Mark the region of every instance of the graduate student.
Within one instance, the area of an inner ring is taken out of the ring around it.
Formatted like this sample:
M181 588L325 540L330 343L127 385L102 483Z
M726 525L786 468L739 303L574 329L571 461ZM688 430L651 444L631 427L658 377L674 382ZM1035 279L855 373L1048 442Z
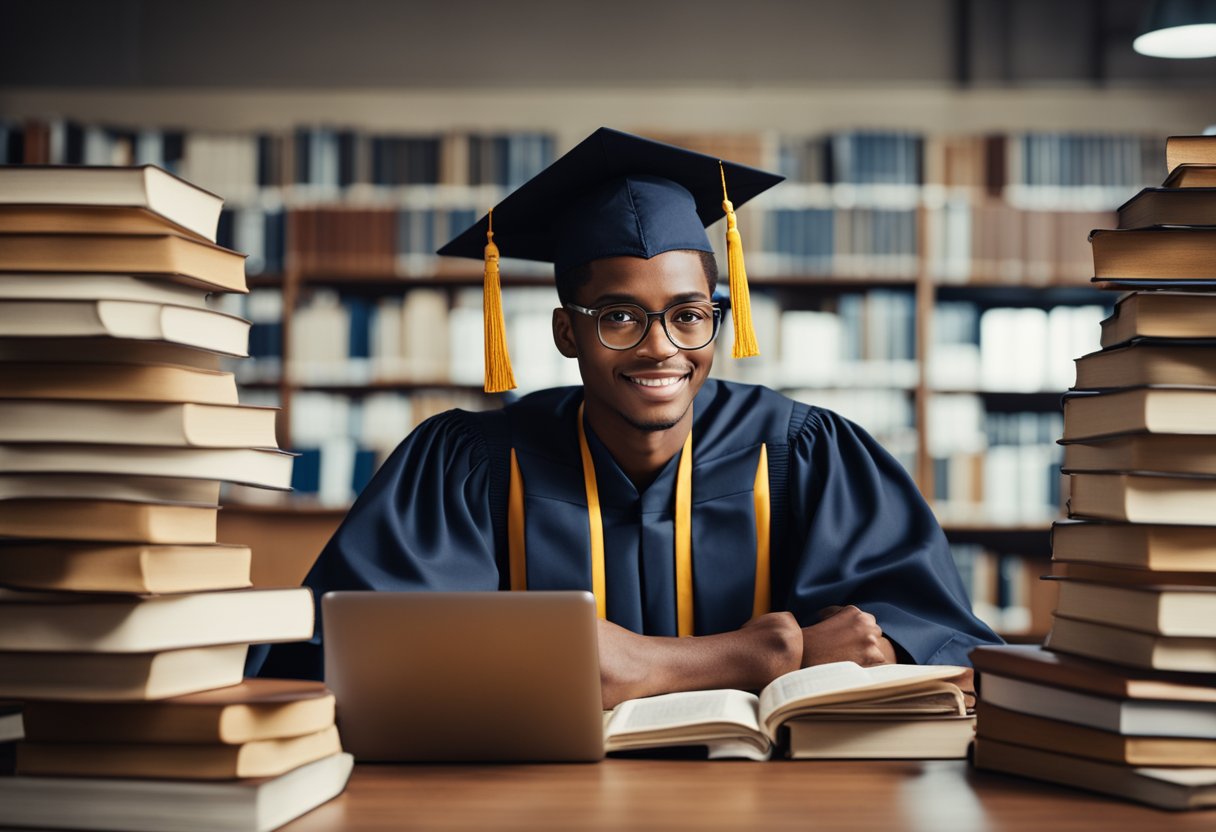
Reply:
M902 466L861 428L830 411L794 401L768 388L723 382L709 377L724 316L714 297L719 275L705 227L727 215L735 356L756 352L734 208L777 183L781 177L602 127L503 201L486 217L445 246L439 254L486 259L487 391L515 386L503 338L498 276L498 256L553 262L558 296L551 326L557 350L578 362L583 386L537 392L490 413L451 411L427 420L402 442L361 495L305 581L318 597L328 590L591 590L597 598L604 706L629 698L678 690L726 687L754 689L799 666L842 660L967 665L971 647L1000 640L974 617L942 531ZM275 646L262 668L263 674L321 677L320 635L311 642Z

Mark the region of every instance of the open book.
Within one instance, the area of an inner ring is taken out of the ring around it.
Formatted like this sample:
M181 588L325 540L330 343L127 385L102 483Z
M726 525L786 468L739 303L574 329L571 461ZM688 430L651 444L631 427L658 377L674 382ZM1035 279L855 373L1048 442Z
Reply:
M605 716L605 742L608 753L683 746L704 746L711 759L733 757L761 760L770 758L782 726L811 719L886 722L931 718L949 720L969 730L970 723L962 690L948 680L966 671L954 666L882 665L864 668L852 662L840 662L799 669L775 679L757 695L745 691L729 689L681 692L625 701ZM866 756L886 756L878 752Z

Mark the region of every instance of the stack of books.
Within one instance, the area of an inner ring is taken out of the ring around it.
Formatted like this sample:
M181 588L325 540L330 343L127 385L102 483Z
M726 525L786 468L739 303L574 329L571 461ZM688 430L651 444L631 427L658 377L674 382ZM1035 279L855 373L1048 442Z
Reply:
M279 680L242 680L248 644L309 639L313 630L313 601L307 588L252 589L249 547L216 543L216 522L222 481L285 490L291 481L292 457L275 447L275 409L240 406L232 373L220 361L247 355L249 322L207 308L209 292L246 292L242 256L213 243L222 200L157 168L14 168L0 168L0 698L24 702L24 739L16 747L17 777L0 779L0 825L146 830L273 829L341 792L352 766L336 735L333 698L318 684Z
M982 675L975 762L980 767L1091 789L1174 809L1216 806L1216 291L1216 145L1216 137L1172 137L1167 144L1168 177L1164 187L1145 189L1119 209L1120 229L1092 232L1096 282L1125 293L1102 325L1102 349L1077 360L1077 383L1064 404L1064 469L1070 480L1069 520L1054 525L1052 579L1059 583L1059 600L1045 648L980 648L972 656Z

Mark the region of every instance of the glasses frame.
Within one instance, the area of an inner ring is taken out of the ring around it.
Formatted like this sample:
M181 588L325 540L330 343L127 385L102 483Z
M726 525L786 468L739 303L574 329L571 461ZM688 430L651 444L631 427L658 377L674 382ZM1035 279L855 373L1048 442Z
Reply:
M667 326L666 314L674 308L701 303L701 301L684 301L676 302L661 310L652 312L637 304L624 302L606 304L599 307L589 308L570 302L562 304L567 309L595 319L597 337L602 346L613 351L625 351L634 349L646 340L655 318L659 319L664 334L669 342L678 349L686 351L695 351L706 348L715 341L720 331L723 311L719 303L707 302L713 314L713 331L709 339L699 347L685 347L678 344L672 336ZM605 343L600 328L600 316L603 311L618 307L631 307L640 311L646 316L646 324L641 334L635 343L627 347L617 347Z

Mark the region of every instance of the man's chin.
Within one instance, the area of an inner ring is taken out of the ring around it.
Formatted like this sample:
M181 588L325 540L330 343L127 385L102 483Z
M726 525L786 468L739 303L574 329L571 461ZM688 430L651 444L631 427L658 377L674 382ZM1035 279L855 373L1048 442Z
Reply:
M654 421L644 422L627 419L630 426L637 430L644 432L661 432L669 430L673 428L678 424L679 420L673 421Z
M688 412L692 402L681 409L669 407L658 412L640 413L621 412L621 416L633 429L644 432L655 433L670 430L676 427Z

